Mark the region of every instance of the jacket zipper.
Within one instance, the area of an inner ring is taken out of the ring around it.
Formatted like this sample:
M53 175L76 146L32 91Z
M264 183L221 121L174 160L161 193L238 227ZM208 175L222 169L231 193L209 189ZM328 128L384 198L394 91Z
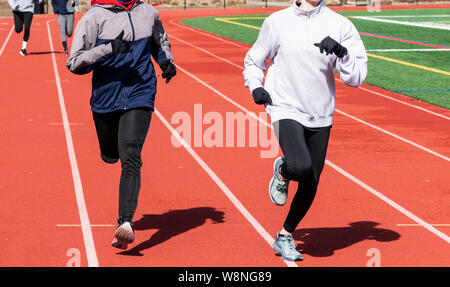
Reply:
M133 37L132 35L132 42L136 41L135 40L135 32L133 23L131 17L131 13L128 11L127 10L129 20L131 25L132 33Z
M132 21L131 14L128 10L127 12L129 21L131 26L132 32L132 42L136 41L135 40L135 33L134 26ZM127 108L126 101L127 103L127 96L125 93L123 96L123 100L124 110L128 109Z

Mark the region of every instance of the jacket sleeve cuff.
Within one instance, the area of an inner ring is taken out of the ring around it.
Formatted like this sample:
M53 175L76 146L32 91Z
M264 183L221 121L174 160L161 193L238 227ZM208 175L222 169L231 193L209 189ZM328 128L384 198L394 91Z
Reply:
M112 44L110 43L106 44L104 44L103 51L104 55L106 55L112 53Z
M250 80L248 83L248 87L250 91L251 92L252 92L257 88L262 87L262 84L257 80Z

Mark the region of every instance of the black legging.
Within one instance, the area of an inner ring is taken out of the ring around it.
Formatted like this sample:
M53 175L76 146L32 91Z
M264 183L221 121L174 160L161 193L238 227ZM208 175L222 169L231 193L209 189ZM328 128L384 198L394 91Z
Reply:
M99 113L93 112L93 116L95 124L100 147L101 157L106 163L115 163L120 159L122 169L119 187L119 220L132 221L137 205L141 181L141 176L140 172L142 164L141 153L151 121L152 111L148 108L137 108L124 111L117 111L109 113Z
M30 34L30 30L33 17L33 13L31 12L27 12L13 11L14 17L15 29L16 33L19 33L24 29L23 41L27 42L29 38Z
M299 182L297 191L292 201L289 212L283 226L285 230L292 233L306 214L312 203L315 197L320 175L324 166L331 126L320 128L308 128L293 120L288 119L284 119L274 123L273 126L286 161L281 167L280 173L286 179Z

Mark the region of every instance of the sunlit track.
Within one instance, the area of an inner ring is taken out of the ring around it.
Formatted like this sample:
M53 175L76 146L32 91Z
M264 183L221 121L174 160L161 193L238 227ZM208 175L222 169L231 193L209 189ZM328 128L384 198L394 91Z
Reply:
M422 226L426 229L442 239L448 243L450 243L450 237L437 229L430 224L421 219L412 213L390 199L381 193L360 180L343 169L334 163L326 159L326 164L333 168L344 176L379 198L394 208ZM256 116L247 109L231 100L231 99L219 91L207 84L203 81L191 73L184 69L178 65L178 68L185 73L203 85L207 87L227 101L230 102L249 115L253 117L261 123L271 128L271 124L267 122Z
M267 190L273 159L261 157L262 147L238 147L198 145L182 131L176 116L182 114L192 119L191 135L195 136L196 122L202 122L202 132L211 128L204 116L213 114L223 118L229 113L248 115L255 127L272 130L271 122L259 112L264 109L253 104L247 88L243 87L242 66L243 56L250 46L180 24L180 18L262 13L270 10L233 9L221 10L206 10L159 11L173 50L178 73L168 85L161 79L159 66L152 59L158 79L155 111L143 152L142 183L138 208L134 220L136 224L136 241L124 252L110 247L116 220L120 164L110 165L103 163L99 156L98 143L89 103L92 75L73 75L65 66L67 58L60 51L59 32L55 16L36 16L33 21L40 29L33 30L29 57L21 57L14 48L21 40L9 25L0 32L0 67L9 74L2 79L2 102L2 143L17 142L2 154L2 161L10 163L2 171L8 176L0 185L2 209L15 214L11 222L6 221L2 265L9 266L33 265L68 266L75 260L70 250L80 251L79 266L177 267L182 266L303 267L338 266L369 266L369 250L379 250L383 266L448 266L447 252L449 243L445 188L449 182L445 177L449 160L446 147L442 143L450 114L444 110L368 85L350 91L336 78L339 104L332 133L332 140L315 203L293 235L304 261L289 262L276 255L271 245L289 207L275 207L269 199ZM408 118L380 121L370 113L385 112L396 108ZM415 126L417 121L407 121L411 115L424 118L429 126ZM43 243L40 249L19 238L31 238ZM427 256L418 261L417 254L409 250L427 250ZM352 96L343 92L362 94L352 109ZM422 141L407 128L429 136ZM16 164L13 158L23 159L26 154L28 160ZM198 119L195 107L201 105L202 113ZM424 163L424 169L412 170L420 163ZM376 103L371 107L363 104L367 100ZM26 64L27 70L19 73L19 68ZM294 195L296 183L290 191L290 197ZM44 159L54 154L56 160ZM357 136L345 128L359 132ZM77 22L83 14L76 14Z
M251 214L220 178L216 175L212 169L206 164L202 158L198 156L192 148L179 134L170 124L158 110L155 110L155 113L158 117L163 123L171 132L182 145L189 153L200 166L204 169L211 178L220 188L234 205L244 216L271 247L274 241L274 240L263 227ZM297 263L284 260L287 266L292 267L298 267Z
M61 86L61 82L57 64L54 53L52 53L52 61L56 83L58 97L66 140L68 153L72 174L76 198L82 229L88 261L88 266L93 267L98 267L99 265L92 233L91 227L84 197L80 174L70 129L69 121L66 109L63 91ZM50 51L55 51L54 48L49 23L55 20L49 20L46 22L47 28Z
M413 141L404 138L391 132L372 124L362 120L339 109L336 109L336 112L344 115L363 124L371 127L382 132L402 141L424 151L450 162L450 158L434 151L428 148L416 143ZM172 39L173 38L180 42L184 43L209 55L229 64L242 70L244 69L244 67L236 64L228 60L216 55L213 53L204 49L198 47L187 41L180 39L177 37L172 35Z

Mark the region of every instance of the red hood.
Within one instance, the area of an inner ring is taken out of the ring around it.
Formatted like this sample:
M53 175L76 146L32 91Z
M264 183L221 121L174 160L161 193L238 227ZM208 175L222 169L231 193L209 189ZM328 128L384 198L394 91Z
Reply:
M140 2L140 0L125 0L120 1L116 0L91 0L91 6L96 5L94 4L99 4L116 5L121 7L127 10L130 10L133 6L134 3Z

